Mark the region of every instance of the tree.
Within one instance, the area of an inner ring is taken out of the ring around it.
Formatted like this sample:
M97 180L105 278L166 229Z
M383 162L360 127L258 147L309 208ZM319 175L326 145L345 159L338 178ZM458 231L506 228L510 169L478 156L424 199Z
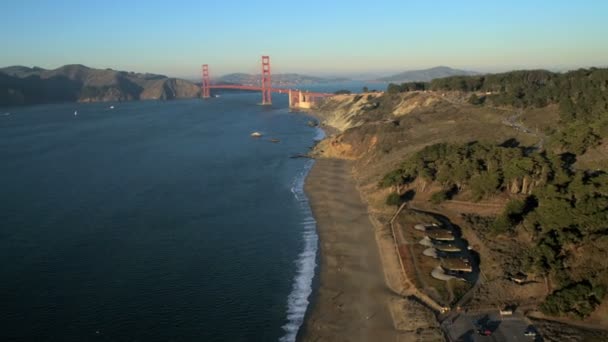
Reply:
M403 199L398 193L392 192L387 196L386 203L387 205L396 206L400 206L404 201Z
M342 90L338 90L333 93L337 95L344 94L351 94L351 91L344 89L340 89Z
M396 84L392 83L390 83L387 88L387 93L392 94L396 94L400 92L401 92L400 86Z
M473 105L480 105L484 103L485 101L485 97L478 97L477 95L473 93L469 98L468 102Z
M441 190L432 194L430 198L430 202L434 204L439 204L444 201L448 199L448 191L446 190Z

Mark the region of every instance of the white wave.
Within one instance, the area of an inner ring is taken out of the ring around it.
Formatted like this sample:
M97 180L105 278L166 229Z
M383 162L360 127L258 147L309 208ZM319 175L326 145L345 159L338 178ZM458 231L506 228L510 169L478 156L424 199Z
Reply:
M325 131L318 127L317 126L314 138L315 141L319 141L323 140L326 136Z
M292 290L287 299L287 323L282 327L286 334L278 340L282 342L292 342L296 340L297 333L304 321L304 319L309 303L308 299L312 291L312 284L317 264L316 261L318 238L316 230L316 224L307 198L304 192L304 181L314 162L310 159L306 164L303 170L294 180L291 190L300 205L305 217L301 224L303 231L304 248L295 262L296 266L296 275L293 281Z

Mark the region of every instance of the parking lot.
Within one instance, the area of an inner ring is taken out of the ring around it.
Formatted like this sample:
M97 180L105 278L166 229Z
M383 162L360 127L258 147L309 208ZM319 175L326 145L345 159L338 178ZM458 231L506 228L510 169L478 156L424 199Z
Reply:
M475 314L460 314L452 321L447 321L443 322L442 327L447 331L451 341L476 341L483 342L488 341L511 342L521 342L542 341L541 335L533 336L524 336L530 325L528 320L523 316L517 313L512 315L505 316L501 316L498 311L485 313ZM489 331L489 337L479 333L479 332Z

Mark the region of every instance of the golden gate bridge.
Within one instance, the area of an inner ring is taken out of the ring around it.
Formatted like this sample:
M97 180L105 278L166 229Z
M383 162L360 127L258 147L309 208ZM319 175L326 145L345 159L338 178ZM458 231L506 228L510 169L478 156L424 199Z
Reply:
M288 94L289 98L289 106L292 108L310 108L315 103L317 99L335 95L330 93L312 92L286 88L277 88L272 86L272 81L270 61L270 56L261 56L261 86L251 85L225 84L212 84L210 79L209 68L208 64L202 64L202 76L201 95L203 99L210 98L210 89L233 89L257 91L261 91L262 95L262 105L272 105L272 93Z

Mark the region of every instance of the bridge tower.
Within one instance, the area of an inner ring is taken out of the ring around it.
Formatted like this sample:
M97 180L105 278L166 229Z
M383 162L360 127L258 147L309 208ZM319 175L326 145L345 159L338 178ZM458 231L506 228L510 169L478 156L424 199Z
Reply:
M210 81L208 65L204 64L203 66L202 64L202 77L201 94L202 98L209 98L210 96Z
M271 94L272 83L271 81L271 77L270 56L262 56L262 71L261 75L262 87L262 105L272 105Z

